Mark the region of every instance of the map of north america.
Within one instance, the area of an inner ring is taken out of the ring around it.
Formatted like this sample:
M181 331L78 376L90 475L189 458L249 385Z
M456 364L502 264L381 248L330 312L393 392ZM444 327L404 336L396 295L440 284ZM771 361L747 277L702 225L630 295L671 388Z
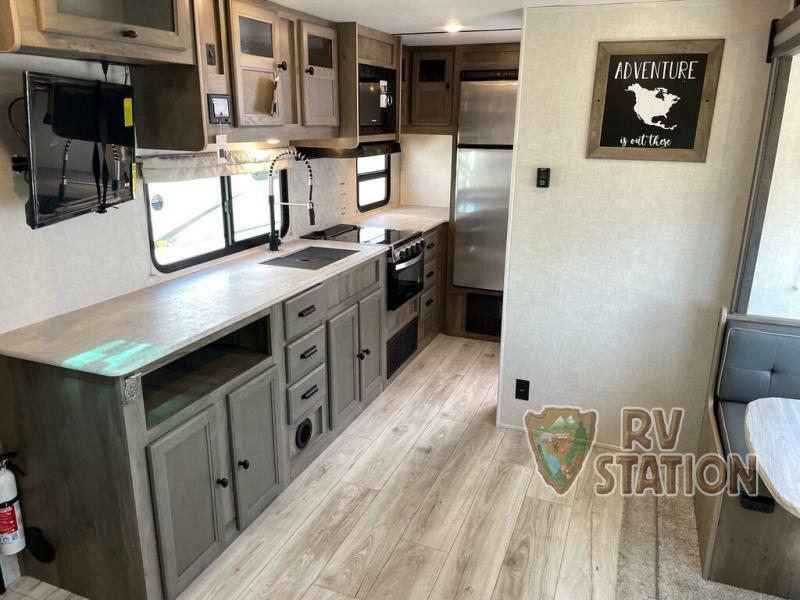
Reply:
M674 130L678 125L667 126L663 122L667 117L672 107L682 99L678 95L672 94L664 87L658 87L654 89L643 88L638 82L627 86L626 91L634 93L636 99L634 107L634 111L638 118L645 124L667 130Z

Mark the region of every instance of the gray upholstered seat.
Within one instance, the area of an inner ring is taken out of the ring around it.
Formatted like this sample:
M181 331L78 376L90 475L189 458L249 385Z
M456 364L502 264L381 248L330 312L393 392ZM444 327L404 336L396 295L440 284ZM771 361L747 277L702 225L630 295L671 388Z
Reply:
M734 453L744 457L748 453L744 430L744 421L747 404L755 399L769 397L800 398L800 327L756 323L733 322L727 332L720 364L717 392L716 416L724 449L728 454ZM760 495L769 495L769 490L760 482Z

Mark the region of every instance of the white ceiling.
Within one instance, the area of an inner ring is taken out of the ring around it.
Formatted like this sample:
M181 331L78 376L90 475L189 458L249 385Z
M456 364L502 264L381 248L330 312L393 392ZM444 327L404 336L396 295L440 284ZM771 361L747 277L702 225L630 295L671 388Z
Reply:
M408 45L432 45L520 41L520 31L500 31L488 33L470 33L448 34L443 31L444 25L453 20L460 22L466 30L487 30L520 29L522 24L522 8L536 6L606 4L664 0L279 0L280 4L336 22L356 21L361 24L389 33L396 34L441 32L430 35L404 36L404 42Z

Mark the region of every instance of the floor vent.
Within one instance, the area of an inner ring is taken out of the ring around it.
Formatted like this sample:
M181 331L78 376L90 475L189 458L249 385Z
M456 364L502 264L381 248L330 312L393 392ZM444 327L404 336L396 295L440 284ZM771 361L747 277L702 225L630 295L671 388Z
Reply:
M465 326L465 331L470 333L501 337L502 296L475 294L467 294Z
M391 378L394 373L416 352L418 345L418 319L415 318L395 334L387 343L387 378Z

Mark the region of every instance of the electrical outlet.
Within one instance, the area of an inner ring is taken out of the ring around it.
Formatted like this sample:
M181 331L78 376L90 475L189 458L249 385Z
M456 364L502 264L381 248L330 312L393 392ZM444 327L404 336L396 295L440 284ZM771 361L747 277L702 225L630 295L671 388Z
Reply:
M530 380L516 379L515 392L515 398L520 400L529 401L530 389Z

